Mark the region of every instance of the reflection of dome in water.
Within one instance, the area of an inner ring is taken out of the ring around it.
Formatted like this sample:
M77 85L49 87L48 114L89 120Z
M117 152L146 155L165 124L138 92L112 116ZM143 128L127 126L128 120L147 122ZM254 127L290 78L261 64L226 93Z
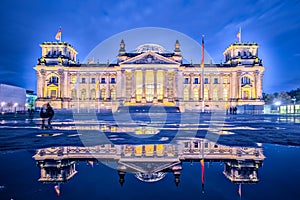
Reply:
M138 172L139 173L135 173L135 177L140 180L144 182L156 182L161 180L165 177L165 173L164 172L152 173L150 174Z
M149 51L155 52L162 53L166 52L165 48L164 48L161 46L157 44L145 44L138 46L135 50L136 52L141 53Z

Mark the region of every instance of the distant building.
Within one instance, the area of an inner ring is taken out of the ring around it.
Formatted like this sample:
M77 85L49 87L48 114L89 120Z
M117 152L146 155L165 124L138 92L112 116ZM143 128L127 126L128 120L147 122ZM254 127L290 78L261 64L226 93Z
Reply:
M37 98L37 95L33 92L35 91L27 90L26 91L26 110L36 109L35 108L35 102Z
M217 64L209 63L204 64L204 71L202 75L200 64L184 64L179 41L175 41L174 50L170 51L157 44L143 44L128 53L125 49L125 43L122 39L120 45L116 63L98 63L90 62L86 64L76 63L77 51L69 44L65 42L45 42L41 44L42 50L42 55L35 67L37 74L37 106L41 106L48 101L56 108L64 108L68 109L78 106L83 109L98 109L104 107L114 111L121 105L151 105L178 106L181 111L199 109L204 106L201 102L204 100L206 108L211 110L222 109L231 106L237 106L252 105L251 109L258 108L262 113L264 102L262 98L262 81L264 69L262 61L258 56L258 44L252 43L237 42L230 45L223 53L225 62Z
M4 84L0 84L0 100L1 112L10 112L23 111L25 110L26 94L26 90L23 88L15 86Z

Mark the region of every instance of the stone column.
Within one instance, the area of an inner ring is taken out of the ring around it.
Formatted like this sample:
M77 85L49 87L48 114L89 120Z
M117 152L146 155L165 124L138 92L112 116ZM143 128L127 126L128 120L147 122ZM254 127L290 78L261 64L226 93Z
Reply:
M193 75L191 72L189 75L189 101L193 101L193 90L192 89L193 83L192 78L193 80Z
M120 69L118 72L117 70L116 84L117 82L116 87L116 96L117 100L121 100L122 94L122 86L123 88L122 81L122 73Z
M132 91L131 98L131 102L134 103L136 102L136 71L134 70L132 70Z
M69 81L70 83L69 79L68 72L64 71L63 74L64 78L63 89L63 94L62 98L68 98L69 96L68 90L69 86Z
M164 100L162 101L168 101L168 90L167 92L168 88L168 71L166 70L164 70L164 81L163 92Z
M213 81L215 81L211 78L213 77L212 74L209 74L209 96L208 94L209 98L209 100L210 102L213 98Z
M153 103L157 103L157 71L155 68L153 74L154 72L154 96Z
M106 99L110 99L110 75L108 72L106 75L106 81L107 79L106 84Z
M76 96L78 100L79 96L80 92L79 93L80 88L79 84L80 80L78 79L80 79L79 74L77 71L76 76L76 81L75 85L76 91Z
M179 101L183 101L183 89L184 91L183 86L183 73L182 71L178 71L177 74L177 78L176 82L177 86L177 93L176 91L177 95L177 98Z
M47 96L47 91L46 84L47 86L46 81L46 72L44 72L44 74L43 72L41 76L42 84L42 92L43 98L46 98Z
M37 96L38 98L43 97L42 84L42 78L40 72L37 71L36 74L37 72Z
M90 80L91 82L90 77L90 73L88 73L87 78L88 78L87 83L88 81L87 85L88 83L87 91L88 89L87 94L87 99L90 100L91 99L90 88Z
M231 80L230 84L231 92L231 98L235 99L238 98L237 95L237 89L236 91L237 85L237 72L232 72L231 75Z
M238 71L237 74L236 83L237 81L236 87L237 85L237 98L241 98L242 97L241 90L241 83L240 85L241 81L240 82L241 75L241 71Z
M142 69L142 103L146 103L146 98L145 100L146 94L146 87L145 89L146 80L145 76L146 74L146 70L144 69Z
M125 77L125 70L121 70L121 100L124 101L126 92L126 88Z

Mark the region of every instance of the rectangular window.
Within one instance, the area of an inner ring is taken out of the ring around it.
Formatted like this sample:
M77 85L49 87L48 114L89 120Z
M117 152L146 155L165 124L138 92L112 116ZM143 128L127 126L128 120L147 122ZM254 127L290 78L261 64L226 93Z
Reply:
M104 84L105 82L105 78L101 78L101 84Z
M229 90L225 89L223 91L223 100L227 101L228 99L228 91Z
M91 81L92 84L95 84L95 78L92 78Z
M184 84L188 84L189 82L189 78L185 78L184 80Z
M213 100L216 101L218 100L218 91L219 90L215 89L213 91Z
M223 81L224 84L228 84L229 82L228 83L228 78L224 78Z
M199 78L194 78L194 84L199 84Z
M83 83L86 83L86 79L84 78L83 77L81 82Z
M209 83L208 78L204 78L204 84L208 84Z
M218 83L218 78L214 78L214 84L218 84L219 82Z
M111 83L114 84L116 83L115 78L111 78Z

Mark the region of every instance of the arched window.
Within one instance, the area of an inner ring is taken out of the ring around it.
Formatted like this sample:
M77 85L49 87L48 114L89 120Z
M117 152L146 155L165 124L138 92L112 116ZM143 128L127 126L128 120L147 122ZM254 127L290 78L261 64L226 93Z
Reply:
M111 89L111 100L115 101L116 99L116 90L115 89Z
M85 100L86 98L86 91L87 90L83 89L81 91L81 100Z
M238 52L238 56L241 56L241 52Z
M51 76L49 79L49 84L58 84L58 82L59 78L56 76Z
M100 98L102 100L106 100L106 93L105 89L101 89Z
M91 99L94 100L96 99L96 90L94 89L92 89L90 93L91 95Z

